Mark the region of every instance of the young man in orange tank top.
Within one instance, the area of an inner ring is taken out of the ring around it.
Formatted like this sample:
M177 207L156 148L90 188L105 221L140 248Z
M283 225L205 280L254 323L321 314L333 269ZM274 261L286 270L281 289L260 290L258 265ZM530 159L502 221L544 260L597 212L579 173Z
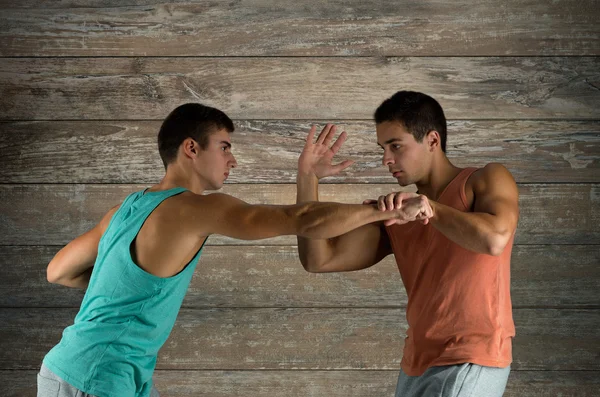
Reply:
M385 211L401 208L408 201L420 200L434 212L431 218L408 222L393 220L363 226L334 239L311 240L298 237L300 260L308 272L331 272L360 270L374 265L390 254L394 253L408 296L407 312L408 328L396 393L396 397L467 396L488 397L503 396L512 360L511 341L515 335L510 296L510 256L519 213L517 186L510 172L501 164L489 164L480 169L472 168L462 169L453 165L446 156L446 120L440 104L429 96L418 92L400 91L382 103L375 113L377 142L383 151L383 163L401 187L416 184L418 193L394 193L364 202ZM315 144L308 143L299 158L297 203L318 200L318 179L337 173L350 165L349 160L334 166L331 160L346 138L344 131L330 149L336 127L328 124Z

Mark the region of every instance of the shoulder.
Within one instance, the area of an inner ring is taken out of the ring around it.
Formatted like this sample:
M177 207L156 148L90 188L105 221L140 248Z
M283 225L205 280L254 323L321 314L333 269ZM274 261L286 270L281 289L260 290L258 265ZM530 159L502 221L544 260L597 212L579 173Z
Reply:
M190 223L196 225L200 224L205 225L209 225L223 221L224 217L238 209L246 207L247 203L230 195L218 192L206 194L198 194L188 191L172 198L174 199L164 209L171 219L177 218L181 224L185 224Z
M501 186L506 184L510 185L515 184L515 180L509 170L503 165L499 163L490 163L479 169L473 173L469 181L472 185L474 191L484 189L492 185Z
M209 210L212 211L235 204L244 203L243 201L227 194L218 192L206 194L198 194L188 191L176 197L178 198L174 203L179 206L192 211L196 210L201 211Z
M117 212L121 205L122 204L118 204L110 209L104 216L98 225L98 226L100 230L99 231L103 234L104 232L108 227L112 218L116 212Z
M490 202L501 199L517 203L519 195L516 182L509 170L501 164L495 163L491 163L476 171L473 175L470 182L474 198L476 203Z

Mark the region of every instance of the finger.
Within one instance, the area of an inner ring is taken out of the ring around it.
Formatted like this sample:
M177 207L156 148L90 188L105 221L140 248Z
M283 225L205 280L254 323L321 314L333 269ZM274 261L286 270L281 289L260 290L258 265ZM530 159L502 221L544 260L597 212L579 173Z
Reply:
M409 192L400 192L396 194L399 196L400 196L402 201L412 199L420 196L418 195L420 194Z
M328 123L325 126L322 130L317 139L316 144L322 144L330 130L332 126L333 125Z
M338 164L333 166L333 169L335 173L341 172L343 170L351 166L354 162L355 161L350 160L346 160Z
M393 193L387 195L385 201L387 209L392 210L396 207L394 207L395 194Z
M313 144L315 132L316 132L316 126L314 125L312 125L310 130L307 136L305 146L307 146Z
M384 211L386 210L385 200L385 196L380 196L378 199L378 206L379 210Z
M365 200L364 200L362 204L365 205L369 205L376 204L377 202L377 200L373 199L367 199Z
M390 226L394 224L396 222L395 219L388 219L390 220L385 220L384 223L385 226Z
M394 208L396 209L400 209L402 206L402 195L400 194L396 194L394 198Z
M337 128L337 126L336 125L332 125L323 142L323 145L328 146L330 145L335 135Z
M347 133L344 131L343 131L334 143L331 148L332 152L335 154L336 154L346 140L347 138Z

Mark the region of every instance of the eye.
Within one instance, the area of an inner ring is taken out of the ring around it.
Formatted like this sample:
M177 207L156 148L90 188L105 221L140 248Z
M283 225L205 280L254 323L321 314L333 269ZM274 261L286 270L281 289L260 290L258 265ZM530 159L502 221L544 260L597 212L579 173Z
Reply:
M397 150L401 148L401 145L397 144L393 144L391 145L392 149Z

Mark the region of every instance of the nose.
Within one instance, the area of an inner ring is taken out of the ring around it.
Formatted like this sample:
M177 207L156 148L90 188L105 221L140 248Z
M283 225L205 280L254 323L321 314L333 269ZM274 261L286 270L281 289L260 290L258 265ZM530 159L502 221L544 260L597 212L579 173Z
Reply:
M231 161L230 159L229 164L230 168L236 168L237 166L237 162L233 154L231 154Z
M388 150L384 150L383 159L382 158L382 163L384 166L388 166L395 163L394 159L390 152Z

